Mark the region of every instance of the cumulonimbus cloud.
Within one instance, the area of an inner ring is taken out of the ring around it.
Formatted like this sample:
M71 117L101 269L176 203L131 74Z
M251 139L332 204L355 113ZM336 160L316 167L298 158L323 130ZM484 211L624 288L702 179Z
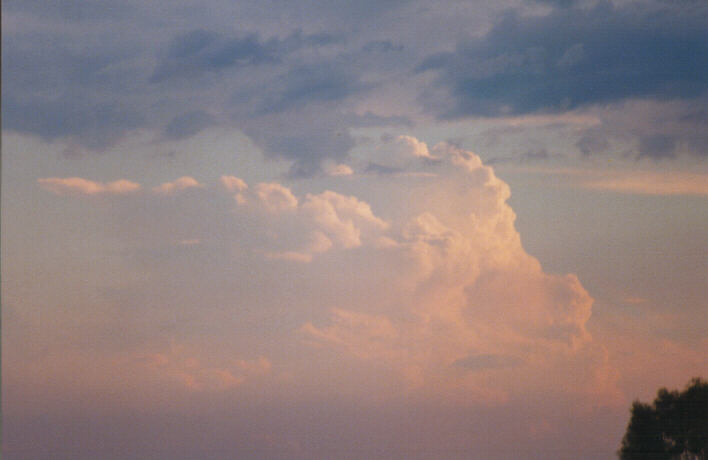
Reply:
M386 234L394 243L373 253L367 265L397 267L387 288L396 295L379 294L385 303L355 306L349 309L333 307L329 321L307 322L299 330L309 343L375 366L386 365L398 372L408 388L436 392L443 388L451 394L468 391L481 397L502 400L520 389L517 379L526 378L541 386L552 385L543 374L562 374L561 369L569 365L575 373L584 373L587 383L575 389L586 394L615 391L603 348L594 343L586 328L594 301L575 275L546 274L537 260L525 252L514 224L515 214L506 201L510 195L509 187L476 155L448 144L439 144L433 150L445 163L447 175L432 187L412 191L407 198L412 212L408 221L392 225L397 229ZM576 358L588 365L587 371L569 364Z
M221 176L221 189L237 198L233 213L242 225L234 240L255 255L250 271L271 270L275 262L283 272L302 270L315 276L310 280L313 290L293 292L293 305L314 305L298 326L301 347L314 346L335 357L342 366L358 365L367 373L386 372L395 375L404 391L423 392L455 398L478 398L499 403L524 392L558 387L590 397L616 395L615 373L602 346L594 342L587 328L594 301L574 274L546 274L539 262L525 251L514 223L516 215L507 202L511 189L474 153L442 142L429 150L437 174L433 176L354 176L346 182L361 180L378 191L369 196L389 200L388 214L375 213L373 205L358 197L329 190L297 196L289 187L273 181L250 185L236 176ZM172 358L159 368L194 390L231 388L240 384L242 377L235 369L212 363L183 372L171 368ZM185 177L159 187L155 192L168 194L202 185L192 178ZM112 188L79 182L88 194ZM318 361L308 364L316 374ZM328 291L326 299L315 292ZM295 377L304 369L292 369ZM417 139L411 145L423 145Z

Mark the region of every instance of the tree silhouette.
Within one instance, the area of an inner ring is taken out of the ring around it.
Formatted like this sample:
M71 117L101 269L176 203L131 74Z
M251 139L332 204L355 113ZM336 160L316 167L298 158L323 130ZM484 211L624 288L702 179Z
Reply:
M632 404L631 417L618 454L621 460L705 460L708 453L708 382L695 377L682 392L668 390L664 388L659 390L656 398L651 405L636 401Z

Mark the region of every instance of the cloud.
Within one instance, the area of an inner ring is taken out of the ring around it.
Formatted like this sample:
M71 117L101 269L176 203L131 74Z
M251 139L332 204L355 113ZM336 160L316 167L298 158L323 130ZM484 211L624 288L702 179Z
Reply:
M355 146L355 141L349 132L349 118L333 107L324 107L312 105L305 105L292 112L275 112L247 118L241 122L242 130L259 145L263 147L267 156L293 161L290 171L291 177L306 177L320 172L322 162L327 160L338 162L345 160L350 149Z
M134 59L134 50L129 40L111 40L109 44L99 39L88 30L82 39L76 39L63 28L55 29L47 24L66 24L67 18L39 18L32 15L46 13L45 8L30 8L30 14L11 14L19 32L4 34L2 75L3 129L36 135L47 141L62 139L72 140L89 149L101 151L115 144L128 132L145 125L147 118L135 82L140 78ZM96 40L89 46L85 46L87 41ZM126 85L131 87L131 92L125 92ZM38 23L46 24L42 28Z
M296 107L300 109L303 105L321 102L339 101L370 87L361 81L361 77L355 69L335 60L330 60L313 64L294 67L277 79L272 90L271 96L266 98L260 110L265 113L285 111Z
M556 7L561 8L566 8L577 4L581 0L531 0L531 1Z
M255 33L231 36L204 29L197 29L173 37L150 78L150 83L161 83L167 80L194 78L210 72L214 73L265 64L277 64L289 55L303 48L310 49L329 46L342 40L336 36L329 33L304 34L299 28L283 39L274 37L266 40Z
M178 140L187 138L197 134L214 123L213 117L204 111L198 110L184 113L173 118L165 128L164 134L167 139Z
M634 296L628 296L623 298L622 297L622 302L632 305L641 304L647 302L647 299L642 297Z
M236 113L240 129L264 149L267 156L285 159L293 162L290 172L290 177L305 177L322 172L322 167L329 163L341 163L346 161L349 151L357 144L351 132L352 128L367 126L394 125L409 122L404 117L387 117L379 116L368 111L363 114L357 114L356 105L376 84L367 79L363 67L357 64L356 56L339 56L310 59L303 63L294 63L284 72L261 86L254 97L254 90L250 88L243 98L253 105L253 109Z
M374 215L369 204L360 200L353 196L346 196L330 191L326 191L317 195L308 194L302 206L302 213L312 219L315 225L319 229L332 240L346 249L361 246L363 237L384 230L388 227L387 223Z
M267 209L272 212L280 212L297 209L298 200L288 188L276 183L260 183L255 186L255 191L256 195Z
M582 154L586 156L593 153L604 152L608 150L610 146L606 136L596 130L588 130L576 143L576 145Z
M640 158L645 156L657 159L674 157L675 153L676 140L674 137L663 134L655 134L651 135L640 137L639 154Z
M352 175L353 171L351 167L345 164L332 164L325 167L325 170L328 175L335 176L343 176Z
M165 195L170 195L174 194L193 188L201 188L205 187L193 178L188 176L184 176L179 178L172 182L167 182L153 188L153 192L158 194Z
M78 90L74 92L68 91L55 98L47 100L34 96L22 97L23 92L7 93L3 90L3 109L6 113L4 127L18 132L36 134L46 140L51 141L62 138L73 138L86 147L98 151L104 150L119 141L127 132L141 126L145 117L139 111L116 98L107 100L98 100L85 97Z
M158 64L150 78L150 83L160 83L164 81L179 78L195 77L207 72L217 72L227 69L254 65L276 61L278 54L273 42L265 44L256 34L228 38L207 30L194 30L175 37L171 40L164 56Z
M46 190L58 195L69 194L97 195L104 194L128 194L136 192L142 187L138 184L128 180L123 179L107 183L97 182L77 177L71 177L67 178L42 178L38 179L38 183Z
M698 114L706 89L705 9L700 3L648 2L621 4L547 0L565 8L531 8L536 14L527 14L528 4L493 17L463 7L443 19L433 10L413 11L405 1L381 6L320 6L310 2L301 10L317 9L318 15L299 14L293 23L273 25L271 18L249 2L222 6L226 17L250 17L249 25L225 25L205 11L197 28L176 33L174 28L150 28L157 16L171 23L183 23L182 10L164 12L151 5L133 5L114 8L91 4L85 10L72 3L67 13L34 4L7 8L12 26L4 36L3 97L4 128L98 152L111 148L130 134L148 134L181 141L217 122L247 134L267 156L292 161L291 178L318 175L327 161L349 164L348 155L357 142L356 129L367 126L403 126L430 119L414 104L417 99L426 111L442 118L521 115L556 116L574 108L603 107L636 99L656 101L680 100ZM705 153L705 120L688 122L678 114L667 123L653 122L640 131L624 132L638 139L638 153L647 158L670 158L686 151ZM112 41L80 18L91 18L121 29L130 26L132 32ZM399 27L402 18L417 21L431 40L414 39ZM586 139L577 146L584 152L608 149ZM355 32L347 13L371 21ZM432 78L410 72L417 62ZM325 25L314 16L331 18ZM68 20L76 29L63 28Z
M247 379L267 374L271 371L272 365L268 359L262 357L252 360L233 359L213 366L203 362L193 350L189 350L187 347L173 344L169 351L160 353L138 354L134 357L132 364L144 373L166 379L171 383L179 385L188 390L198 392L217 392L229 390L243 384Z
M394 174L402 172L402 169L396 167L384 165L373 162L369 162L365 168L364 172L371 174L387 175Z
M238 204L246 204L246 198L243 192L245 192L248 188L246 182L239 178L234 176L221 176L220 181L223 187L230 192L234 193L234 197Z
M708 195L708 175L699 173L677 172L653 172L631 171L629 172L613 172L599 173L581 180L578 184L582 187L598 190L605 190L622 193L648 195L689 195L704 196Z
M454 366L458 366L466 369L473 370L499 369L515 367L523 364L523 360L513 356L490 354L474 354L458 360L453 363Z
M656 99L674 98L691 99L705 92L708 87L708 60L695 57L708 55L708 34L704 26L704 15L691 13L691 9L666 4L648 8L644 5L633 3L616 7L608 2L602 2L591 8L572 8L556 9L544 16L522 16L511 12L484 36L460 44L454 52L430 56L420 65L420 70L432 70L438 74L437 84L450 97L443 102L434 97L421 99L429 108L444 118L453 118L472 115L492 115L521 114L539 111L563 111L577 107L642 97Z
M398 143L406 148L408 154L414 157L421 158L434 158L429 151L426 143L420 141L412 136L407 136L403 135L396 138L397 143Z
M305 247L300 250L293 250L281 252L274 252L266 254L268 257L274 259L278 259L296 262L307 263L311 262L314 255L325 252L333 246L332 240L321 231L313 231L310 235L310 241Z
M404 46L399 44L395 44L390 40L375 40L367 43L362 47L362 50L368 53L391 53L400 52L404 50Z
M333 309L331 316L332 325L327 328L318 328L309 323L304 324L300 331L317 343L327 343L343 347L354 356L365 359L395 358L395 352L387 348L384 343L398 340L400 333L387 316L337 309Z
M673 195L698 196L708 195L708 175L701 173L674 171L611 170L554 169L542 168L526 168L526 172L563 177L565 181L564 186L579 187L593 190L606 191L629 194L667 196Z
M601 121L597 124L580 130L581 135L576 144L582 155L605 154L621 148L630 154L625 156L637 159L665 160L688 154L700 158L708 158L708 116L703 108L708 101L706 95L690 100L630 100L601 107L588 108L585 112Z
M223 186L227 190L231 192L242 192L248 189L246 182L239 178L234 176L224 176L226 175L220 177L220 181Z
M353 196L347 196L328 190L318 194L307 194L299 200L289 188L277 182L259 183L251 188L242 180L233 176L222 176L220 180L225 189L234 195L238 205L247 205L243 212L253 212L250 218L258 220L258 225L269 226L267 232L273 235L274 241L281 249L271 247L264 250L268 258L310 263L314 256L334 248L343 249L351 249L359 247L368 241L374 245L387 243L380 240L389 224L374 214L369 204Z
M598 373L588 376L588 383L571 390L579 396L593 398L597 390L595 382L606 378L604 351L594 343L586 328L591 312L593 300L574 275L546 274L536 260L524 251L514 224L515 215L507 203L509 188L473 153L443 142L431 150L443 161L444 177L435 179L435 187L412 188L406 196L409 220L392 224L397 231L386 233L395 243L379 250L365 263L369 267L391 267L392 272L380 290L396 293L392 296L379 293L385 301L348 308L333 307L327 320L305 322L299 331L307 341L341 356L353 356L360 362L389 367L397 372L408 391L440 394L442 387L449 397L477 394L483 399L494 393L501 400L524 390L517 380L521 372L539 388L550 385L546 375L552 374L563 380L562 372L577 358ZM341 245L356 243L355 233L337 225ZM616 391L610 378L600 392ZM590 372L574 367L570 374Z

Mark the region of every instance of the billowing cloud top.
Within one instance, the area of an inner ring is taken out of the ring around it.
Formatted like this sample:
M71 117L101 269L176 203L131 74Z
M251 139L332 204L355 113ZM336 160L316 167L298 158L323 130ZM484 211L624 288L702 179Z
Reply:
M437 161L423 164L437 174L417 176L357 176L384 195L400 182L409 181L403 195L393 195L396 219L387 219L375 213L372 205L359 198L329 190L297 197L289 187L277 182L263 182L250 186L237 176L221 175L219 187L210 188L206 195L225 193L235 196L230 205L235 227L231 231L238 253L253 253L248 271L268 273L273 262L283 263L284 279L274 282L275 289L307 263L311 290L291 294L293 306L311 305L300 312L301 322L284 338L283 347L303 346L302 353L311 353L311 346L337 357L341 364L363 366L365 374L378 373L382 367L407 392L430 394L436 397L502 402L520 394L531 386L561 389L585 398L615 393L602 348L594 344L586 327L593 301L575 275L545 274L537 260L525 252L514 224L515 214L507 203L510 189L476 154L442 142L429 150L423 142L409 136L400 138L412 158ZM179 373L166 364L151 368L175 374L193 389L228 388L242 381L230 370L218 367ZM186 176L155 188L159 195L168 195L201 185L196 179ZM204 222L187 241L199 241L199 247L209 244L209 216L197 219ZM565 374L576 380L578 371L583 374L583 385L570 385ZM109 185L88 187L89 193L118 187ZM47 178L40 184L55 192L57 184ZM320 372L317 362L309 362L307 372ZM82 179L70 179L68 184L96 184ZM317 293L326 287L332 294L322 297ZM306 370L297 367L289 371L298 375ZM376 386L369 391L386 391ZM237 289L249 291L247 284Z

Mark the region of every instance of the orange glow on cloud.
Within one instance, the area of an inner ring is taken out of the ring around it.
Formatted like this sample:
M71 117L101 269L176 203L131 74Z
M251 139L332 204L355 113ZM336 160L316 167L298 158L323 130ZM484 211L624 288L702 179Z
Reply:
M595 342L587 329L594 300L574 274L546 274L538 261L524 250L515 223L515 214L507 202L511 189L474 153L443 142L431 148L414 138L400 136L411 162L436 161L436 175L407 184L400 215L388 221L376 214L367 201L330 190L296 196L290 188L277 182L262 182L251 186L236 176L220 176L221 189L234 197L239 205L230 213L244 225L239 229L259 235L232 242L255 255L248 270L273 272L274 267L287 278L300 270L309 274L314 291L292 292L293 314L301 314L294 325L297 335L286 339L304 356L315 350L323 356L329 354L345 369L356 365L360 376L385 374L369 381L370 385L393 386L410 395L487 404L502 404L530 391L557 389L585 400L622 400L616 386L617 374L603 345ZM198 354L175 346L168 352L146 352L121 364L135 374L137 387L160 382L195 392L223 391L241 386L253 376L269 374L270 360L240 361L210 358L208 349ZM125 193L140 186L124 180L105 184L72 178L40 180L42 186L56 193ZM168 195L204 186L188 175L154 188L155 194ZM315 358L304 367L287 369L295 381L317 376L321 372L334 372ZM360 177L371 185L387 187L404 176ZM181 246L196 246L202 241L196 237L177 240ZM382 388L368 386L365 391L376 393Z
M152 191L159 194L168 195L174 194L191 188L204 188L201 184L193 178L188 176L184 176L179 178L172 182L164 183L159 186L153 188Z
M53 178L42 178L38 179L38 183L45 189L57 195L70 194L82 194L86 195L109 194L128 194L140 190L141 186L134 182L123 179L107 183L97 182L77 177L61 178L51 177Z

